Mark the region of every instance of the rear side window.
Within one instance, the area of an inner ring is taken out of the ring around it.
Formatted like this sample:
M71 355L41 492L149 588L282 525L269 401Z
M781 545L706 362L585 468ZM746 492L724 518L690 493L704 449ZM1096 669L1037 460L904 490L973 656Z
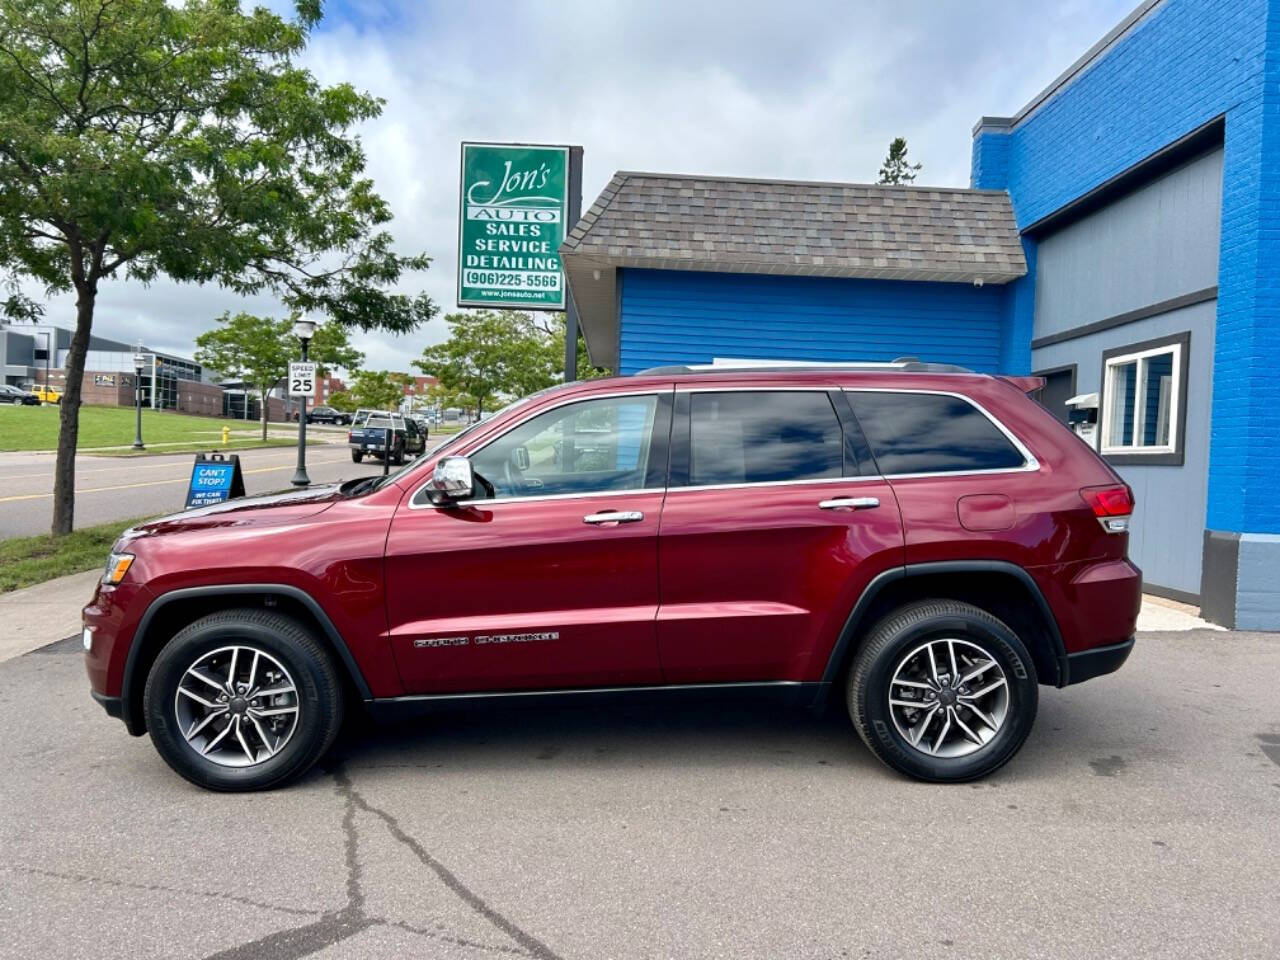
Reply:
M886 475L961 472L1018 468L1026 463L1024 456L989 418L969 402L959 397L925 393L848 391L847 395L882 473Z
M843 470L843 438L840 424L826 392L748 391L740 392L694 392L690 399L690 485L760 483L841 477Z

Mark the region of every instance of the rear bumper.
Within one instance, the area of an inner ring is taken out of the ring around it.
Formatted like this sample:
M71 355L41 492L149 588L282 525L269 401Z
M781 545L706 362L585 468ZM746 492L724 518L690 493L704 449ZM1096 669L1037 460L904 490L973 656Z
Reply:
M123 719L123 701L121 697L111 696L106 695L91 689L91 695L96 702L103 707L108 716L119 719Z
M1136 640L1132 636L1123 642L1095 648L1067 655L1065 685L1075 684L1116 671L1122 666L1132 652Z

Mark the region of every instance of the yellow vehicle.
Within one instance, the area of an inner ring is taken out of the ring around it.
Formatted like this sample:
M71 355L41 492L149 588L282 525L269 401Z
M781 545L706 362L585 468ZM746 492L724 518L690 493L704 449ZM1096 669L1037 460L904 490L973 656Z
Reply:
M62 396L61 391L49 386L45 386L33 384L29 391L43 403L50 403L57 404L61 402Z

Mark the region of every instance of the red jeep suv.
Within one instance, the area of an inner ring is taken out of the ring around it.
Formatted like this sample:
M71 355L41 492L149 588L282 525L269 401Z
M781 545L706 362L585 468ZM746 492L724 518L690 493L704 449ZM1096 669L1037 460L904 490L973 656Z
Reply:
M84 618L86 660L94 697L134 735L148 731L163 758L186 779L217 790L276 786L306 771L330 747L346 711L357 704L376 716L473 704L581 700L594 695L661 697L722 692L773 696L816 707L839 695L867 747L896 770L929 781L966 781L994 771L1017 753L1035 720L1039 683L1063 686L1116 670L1132 650L1142 575L1126 557L1132 492L1098 455L1028 395L1041 381L978 375L949 366L910 362L885 365L747 369L660 368L637 376L568 384L518 401L395 474L201 508L141 525L121 537Z

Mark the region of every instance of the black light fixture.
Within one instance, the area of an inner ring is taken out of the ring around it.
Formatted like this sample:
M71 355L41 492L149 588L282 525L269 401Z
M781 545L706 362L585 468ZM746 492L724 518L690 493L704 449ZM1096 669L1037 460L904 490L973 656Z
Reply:
M133 450L145 450L142 435L142 420L141 415L142 407L141 374L146 365L147 359L142 352L142 346L140 342L133 356L133 364L135 371L135 402L136 424L135 440L132 445Z

